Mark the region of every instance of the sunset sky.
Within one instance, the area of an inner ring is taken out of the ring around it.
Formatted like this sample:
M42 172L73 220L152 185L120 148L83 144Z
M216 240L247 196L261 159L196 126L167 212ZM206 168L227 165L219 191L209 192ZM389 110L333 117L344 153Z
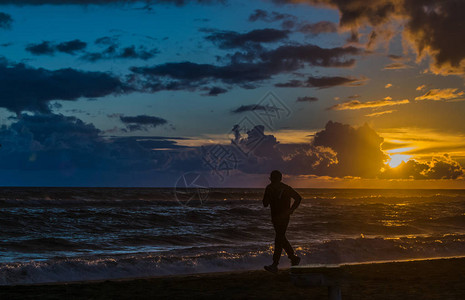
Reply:
M279 169L286 175L284 181L303 187L465 188L465 143L465 17L465 2L461 0L346 0L282 0L268 1L196 0L121 1L115 0L0 0L0 144L0 186L176 186L183 175L205 178L210 186L241 187L259 187L266 183L270 170Z

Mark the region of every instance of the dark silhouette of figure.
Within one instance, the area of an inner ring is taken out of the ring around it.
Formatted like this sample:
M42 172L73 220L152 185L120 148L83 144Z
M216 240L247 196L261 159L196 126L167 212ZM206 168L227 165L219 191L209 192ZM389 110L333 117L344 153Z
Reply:
M272 182L266 187L263 199L264 208L270 205L271 211L271 218L275 231L275 247L273 257L273 265L263 267L268 271L275 273L278 271L277 265L278 266L283 247L288 257L291 261L291 265L298 265L300 262L300 257L295 255L293 249L285 235L290 220L290 216L300 204L302 197L291 187L281 182L282 178L281 171L275 170L271 172L269 179ZM291 207L291 198L293 198L294 202Z

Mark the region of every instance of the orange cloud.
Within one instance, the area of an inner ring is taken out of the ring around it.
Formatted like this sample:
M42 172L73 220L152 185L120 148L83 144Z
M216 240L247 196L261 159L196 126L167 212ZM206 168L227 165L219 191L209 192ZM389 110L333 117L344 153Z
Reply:
M385 85L385 88L389 88L393 86L391 83L389 83Z
M457 88L448 88L444 89L432 89L422 96L416 97L415 100L431 100L436 101L454 99L458 98L463 95L464 95L464 92L457 92Z
M464 145L465 136L454 132L449 133L433 129L410 127L403 128L391 128L384 131L380 131L380 135L385 139L385 141L382 147L383 150L396 150L390 153L413 155L413 158L422 161L431 160L432 157L437 156L441 156L447 153L454 157L465 157L465 143Z
M365 115L367 117L374 117L386 114L389 114L394 112L397 110L387 110L389 111L385 111L373 113Z
M417 87L416 90L419 91L423 90L426 86L427 85L421 85Z
M387 97L381 100L380 100L364 102L360 102L359 100L354 100L334 105L328 108L330 110L355 110L367 108L375 108L387 106L393 106L397 105L408 104L409 100L408 99L398 100L394 100L393 101L391 97Z

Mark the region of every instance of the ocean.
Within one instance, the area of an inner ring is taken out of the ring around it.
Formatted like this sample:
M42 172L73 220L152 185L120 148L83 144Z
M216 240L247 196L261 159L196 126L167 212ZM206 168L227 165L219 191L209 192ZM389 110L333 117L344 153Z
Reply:
M212 189L184 190L167 188L10 188L0 188L0 284L5 285L104 279L258 269L271 262L274 238L269 209L262 206L263 189ZM302 260L301 264L327 264L458 256L465 256L465 190L392 190L360 189L296 189L303 197L301 205L292 216L287 235L289 240ZM284 253L279 267L289 267L289 262Z

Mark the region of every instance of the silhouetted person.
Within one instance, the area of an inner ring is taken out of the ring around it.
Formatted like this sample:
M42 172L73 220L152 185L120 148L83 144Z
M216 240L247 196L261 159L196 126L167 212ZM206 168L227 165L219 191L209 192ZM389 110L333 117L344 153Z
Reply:
M268 271L275 273L278 271L277 265L278 266L283 247L288 257L291 261L292 266L300 264L300 257L296 256L290 244L285 235L289 222L290 216L299 205L302 198L292 187L281 182L282 178L281 171L275 170L271 172L269 179L272 182L266 187L263 200L264 207L270 205L272 222L276 233L275 240L275 247L273 257L273 265L263 267ZM294 202L291 207L291 198L293 198Z

